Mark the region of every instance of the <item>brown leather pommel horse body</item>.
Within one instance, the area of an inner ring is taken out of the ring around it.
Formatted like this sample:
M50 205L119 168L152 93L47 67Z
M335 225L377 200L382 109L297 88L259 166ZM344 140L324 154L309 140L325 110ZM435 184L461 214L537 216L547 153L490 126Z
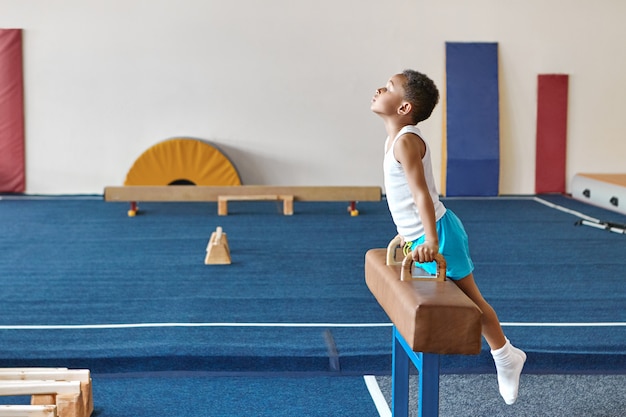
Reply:
M395 260L399 245L399 239L393 239L387 249L372 249L367 252L365 258L365 277L367 286L393 323L394 333L393 358L392 401L393 416L408 416L408 360L410 359L419 370L420 398L418 405L418 416L437 416L438 410L439 354L479 354L482 346L481 325L482 312L477 305L462 292L454 282L446 279L446 262L443 256L438 255L435 260L437 264L437 276L414 276L413 263L410 253L401 263Z
M436 259L439 271L436 278L412 277L411 267L413 263L409 256L400 263L393 261L393 248L369 250L366 254L365 263L365 276L368 287L386 313L413 351L442 354L479 354L481 349L481 310L451 281L445 279L446 264L443 256L438 255Z

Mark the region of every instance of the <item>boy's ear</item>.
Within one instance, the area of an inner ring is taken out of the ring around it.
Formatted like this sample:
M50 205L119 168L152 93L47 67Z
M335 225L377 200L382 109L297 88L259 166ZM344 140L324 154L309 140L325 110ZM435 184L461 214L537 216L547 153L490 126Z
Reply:
M409 115L412 109L411 103L404 101L398 109L398 114L403 115Z

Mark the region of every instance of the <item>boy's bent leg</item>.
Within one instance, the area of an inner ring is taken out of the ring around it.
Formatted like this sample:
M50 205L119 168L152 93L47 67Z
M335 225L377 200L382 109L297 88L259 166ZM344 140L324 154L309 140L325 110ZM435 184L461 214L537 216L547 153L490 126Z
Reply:
M502 330L499 320L495 311L483 297L474 279L473 274L470 273L468 276L462 279L453 281L481 310L483 314L481 319L482 325L482 333L490 347L493 350L503 347L506 343L506 339Z
M472 273L466 277L460 280L454 281L457 286L471 299L476 303L483 313L482 320L482 332L490 347L493 358L496 366L499 389L501 395L507 404L513 404L516 400L518 395L519 381L520 377L526 358L526 354L521 350L511 345L504 335L499 320L495 311L483 297L475 282Z

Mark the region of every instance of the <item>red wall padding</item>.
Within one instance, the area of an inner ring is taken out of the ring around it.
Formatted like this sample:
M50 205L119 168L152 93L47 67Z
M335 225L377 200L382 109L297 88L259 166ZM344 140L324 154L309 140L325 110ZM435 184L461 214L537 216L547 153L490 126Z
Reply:
M568 90L568 75L562 74L539 74L538 80L537 124L536 143L536 166L535 193L564 193L566 181L566 150L567 128Z
M23 82L22 33L21 29L0 29L0 192L20 193L25 191L24 111Z

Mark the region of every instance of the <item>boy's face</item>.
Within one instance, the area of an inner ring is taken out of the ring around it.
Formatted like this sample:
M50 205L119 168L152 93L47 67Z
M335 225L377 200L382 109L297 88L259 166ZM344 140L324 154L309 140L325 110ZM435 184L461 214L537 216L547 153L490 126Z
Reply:
M375 113L381 115L397 115L400 108L405 101L404 100L405 92L403 86L406 78L401 74L396 74L389 79L384 87L381 87L377 89L375 94L371 101L371 110Z

